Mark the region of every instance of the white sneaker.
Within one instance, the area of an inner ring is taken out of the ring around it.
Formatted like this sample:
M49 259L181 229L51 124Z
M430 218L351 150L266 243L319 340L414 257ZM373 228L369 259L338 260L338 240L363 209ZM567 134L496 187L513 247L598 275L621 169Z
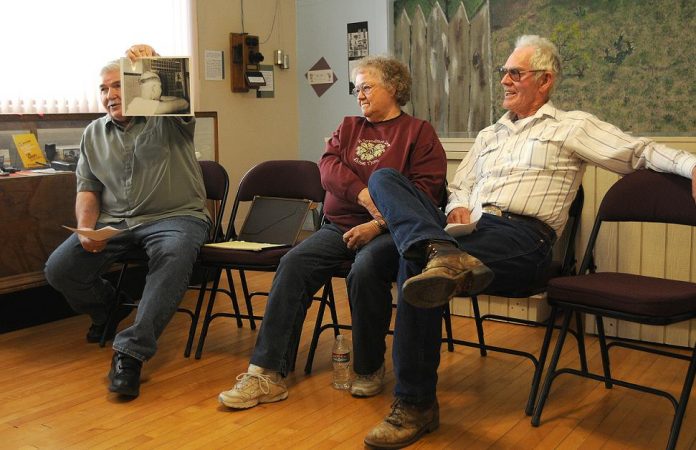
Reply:
M225 391L220 393L218 399L220 403L228 407L236 409L244 409L253 407L261 403L269 403L283 400L288 397L288 392L283 380L278 373L270 374L246 372L237 376L237 382L231 390Z
M370 397L378 394L383 390L384 384L383 382L385 373L385 367L384 364L375 372L368 375L362 375L356 374L356 376L352 383L350 390L351 394L356 397Z

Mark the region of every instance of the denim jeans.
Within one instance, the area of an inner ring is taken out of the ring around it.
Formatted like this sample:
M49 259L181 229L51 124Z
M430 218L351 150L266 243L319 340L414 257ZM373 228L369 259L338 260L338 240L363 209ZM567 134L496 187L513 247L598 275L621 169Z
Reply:
M390 324L392 304L391 284L395 279L398 265L399 255L389 234L379 235L356 252L348 249L342 238L344 232L332 224L327 224L286 254L281 260L273 281L259 334L251 360L252 364L276 371L286 377L295 359L302 326L313 296L339 268L347 262L353 261L347 280L348 294L352 309L352 330L354 370L359 374L369 374L379 369L383 363L386 349L385 338Z
M545 273L552 256L552 242L546 242L534 227L525 222L512 222L504 218L486 214L478 221L477 232L455 239L446 233L443 228L446 222L445 214L438 208L404 176L391 169L380 169L372 174L368 187L373 200L385 219L401 256L397 281L399 294L394 334L393 352L394 372L396 377L395 396L413 404L429 404L436 399L437 371L439 364L442 333L442 308L425 309L414 307L402 300L402 286L407 279L421 272L425 263L425 247L428 241L437 240L456 243L463 250L480 259L494 272L495 278L485 293L502 294L519 290Z
M136 249L144 249L148 256L148 272L144 289L133 324L116 335L113 344L113 349L143 361L151 358L156 352L158 338L173 316L186 291L189 279L200 248L207 239L209 226L206 221L188 216L177 216L144 224L132 230L122 232L109 240L104 250L98 253L89 253L83 249L76 235L72 235L51 254L46 264L45 274L49 284L62 293L70 305L76 312L89 314L95 324L103 324L107 320L108 308L114 300L115 288L101 276L123 255Z

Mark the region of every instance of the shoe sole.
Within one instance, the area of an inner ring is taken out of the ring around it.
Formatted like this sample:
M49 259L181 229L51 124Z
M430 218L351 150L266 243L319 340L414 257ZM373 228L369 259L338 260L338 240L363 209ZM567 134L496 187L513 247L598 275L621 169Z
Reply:
M404 283L403 288L404 300L413 306L420 308L434 308L443 306L448 303L450 299L456 295L467 296L476 295L484 290L493 280L494 274L487 266L478 266L466 272L462 272L461 275L455 278L447 277L410 278ZM465 292L458 292L457 287L461 285L465 280L465 278L470 278L471 285Z
M375 396L379 394L383 391L384 386L382 384L378 389L368 390L363 389L359 389L353 390L352 386L350 392L353 397L364 398Z
M374 443L369 441L369 439L364 439L364 443L368 448L377 450L384 449L400 449L408 446L416 442L425 434L433 432L439 428L439 418L426 425L417 433L412 437L409 440L392 444L380 444Z
M139 396L139 390L134 390L119 388L112 385L111 384L108 388L110 392L118 394L122 396L134 398Z
M241 403L239 402L231 403L233 402L226 402L224 397L221 393L218 397L218 401L223 405L230 408L237 409L248 409L258 405L258 404L278 402L287 399L289 393L286 391L274 397L263 399L256 399Z

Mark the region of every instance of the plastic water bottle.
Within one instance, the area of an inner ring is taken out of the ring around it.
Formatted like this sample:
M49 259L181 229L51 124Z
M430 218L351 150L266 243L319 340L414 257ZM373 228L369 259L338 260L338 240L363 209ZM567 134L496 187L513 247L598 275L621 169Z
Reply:
M342 335L337 335L332 352L333 374L333 386L335 389L344 390L349 389L351 385L351 347L349 341Z

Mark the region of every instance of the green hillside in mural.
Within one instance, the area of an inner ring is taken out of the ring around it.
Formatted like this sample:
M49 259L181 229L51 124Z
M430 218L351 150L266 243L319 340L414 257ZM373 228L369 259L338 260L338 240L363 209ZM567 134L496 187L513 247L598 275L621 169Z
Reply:
M490 0L493 66L503 65L513 47L515 37L524 34L538 34L551 38L559 48L563 60L565 76L554 95L555 104L564 109L580 109L594 113L602 119L634 133L696 133L696 110L692 104L696 98L696 66L693 58L696 53L696 1L689 0ZM419 3L427 16L436 0L396 0L395 15L405 8L409 13ZM463 2L470 17L485 0L470 0ZM439 0L448 17L458 7L460 2ZM494 97L494 118L504 113L500 107L501 89L496 89Z

